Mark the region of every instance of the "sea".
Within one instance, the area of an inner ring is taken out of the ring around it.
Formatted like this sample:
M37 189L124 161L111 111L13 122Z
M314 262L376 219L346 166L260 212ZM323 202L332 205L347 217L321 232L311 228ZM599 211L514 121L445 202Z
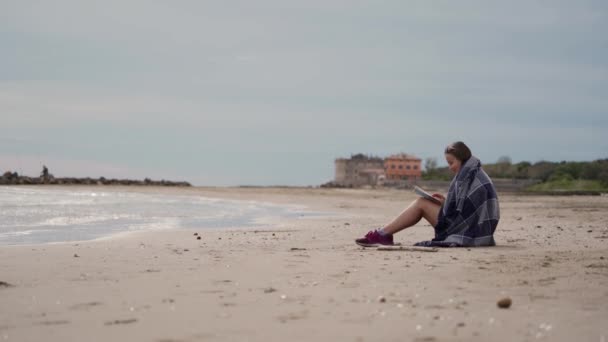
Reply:
M109 191L93 189L74 189L42 187L1 186L0 191L0 245L17 245L40 244L93 240L123 233L167 229L200 229L253 228L267 226L285 219L304 218L324 215L324 213L308 211L304 206L270 204L263 202L212 198L192 195L183 195Z

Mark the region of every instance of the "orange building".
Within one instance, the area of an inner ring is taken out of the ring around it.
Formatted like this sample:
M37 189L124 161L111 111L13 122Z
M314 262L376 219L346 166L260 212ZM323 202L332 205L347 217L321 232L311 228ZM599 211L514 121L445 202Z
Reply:
M414 156L403 153L392 155L386 158L384 164L387 181L396 180L406 180L410 182L414 182L420 179L422 175L421 164L421 159Z

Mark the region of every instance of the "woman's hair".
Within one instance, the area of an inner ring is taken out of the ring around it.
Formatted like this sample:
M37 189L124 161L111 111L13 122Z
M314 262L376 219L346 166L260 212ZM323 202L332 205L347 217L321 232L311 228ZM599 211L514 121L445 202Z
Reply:
M445 152L445 154L450 154L452 155L463 163L467 161L472 155L472 154L470 150L466 144L460 141L459 141L452 143L446 147Z

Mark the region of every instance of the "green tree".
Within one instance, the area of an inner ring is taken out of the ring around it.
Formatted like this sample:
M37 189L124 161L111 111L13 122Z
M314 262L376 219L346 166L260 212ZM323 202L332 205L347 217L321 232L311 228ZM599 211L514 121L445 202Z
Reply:
M515 175L514 173L515 178L521 179L525 179L529 178L528 172L532 164L526 161L524 161L519 163L515 164Z
M583 163L577 162L570 162L562 161L559 165L554 172L560 175L565 175L565 174L569 175L573 179L577 179L581 178L581 174L583 169Z
M541 161L534 164L529 168L528 173L529 177L533 179L539 179L544 182L548 180L551 175L557 167L557 164L555 163L545 161Z
M425 161L424 166L426 171L431 173L437 169L437 159L432 157L428 157L430 158L426 158Z

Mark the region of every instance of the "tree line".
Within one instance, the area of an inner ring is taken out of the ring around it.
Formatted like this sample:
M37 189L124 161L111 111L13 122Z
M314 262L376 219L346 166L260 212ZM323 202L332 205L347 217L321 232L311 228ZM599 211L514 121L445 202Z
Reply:
M598 181L604 186L608 187L608 159L602 159L586 162L571 162L565 161L557 162L541 161L534 163L524 161L517 163L512 163L511 158L507 156L499 157L498 162L491 164L483 164L483 168L490 177L495 178L526 179L537 179L543 182L584 180ZM453 176L447 167L437 167L437 159L428 157L425 161L425 170L423 173L423 179L430 180L450 180Z

